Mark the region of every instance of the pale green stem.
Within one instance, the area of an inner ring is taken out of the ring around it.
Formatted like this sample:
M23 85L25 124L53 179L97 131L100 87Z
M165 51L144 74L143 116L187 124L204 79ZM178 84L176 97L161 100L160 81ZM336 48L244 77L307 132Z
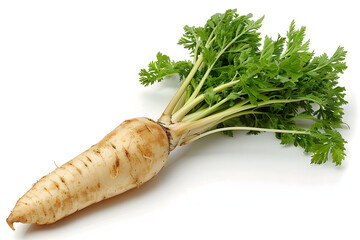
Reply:
M224 98L223 100L205 110L206 111L202 111L197 114L192 115L190 118L182 119L183 122L192 122L204 117L210 114L216 110L219 107L225 103L229 100L228 98ZM260 90L260 92L267 92L280 90L283 88L271 88L273 89ZM240 91L238 94L242 95L246 94Z
M320 66L310 71L307 72L310 73L311 73L319 70L327 66L329 64L325 64L325 65Z
M201 94L192 101L190 102L188 101L177 111L172 115L173 122L185 121L190 118L187 116L185 116L188 112L205 99L205 95ZM241 80L234 80L230 82L219 86L213 89L215 93L219 92L238 83ZM270 89L266 89L260 90L261 93L265 92L278 91L283 89L285 88L268 88Z
M183 118L182 119L181 121L183 122L187 122L187 120L197 115L202 113L202 112L206 111L206 108L200 108L202 109L198 109L197 111L187 115Z
M241 116L249 114L266 114L263 112L256 111L250 110L252 111L244 111L230 115L221 119L216 122L215 123L214 121L215 125L230 119Z
M177 111L184 105L186 97L187 92L185 90L175 106L173 110L172 114Z
M226 128L213 129L215 130L208 131L199 135L188 140L183 142L182 145L184 145L197 140L201 138L218 132L227 131L239 130L246 131L258 131L269 132L280 133L299 134L304 134L308 135L311 133L304 131L289 130L275 129L262 128L252 127L224 127Z
M187 103L181 108L176 112L173 114L172 118L173 122L177 122L181 121L188 112L205 99L205 95L203 94L201 94L193 100L191 101L187 101ZM213 90L215 93L223 90L234 85L241 80L235 80L228 83L224 84L223 84L213 89Z
M232 118L237 117L244 115L251 114L263 114L262 112L252 111L245 111L238 113L224 118L217 121L211 122L205 125L195 128L191 129L188 133L186 138L184 138L184 141L187 141L196 136L199 134L203 133L208 130L217 125L220 123Z
M194 90L188 101L190 101L190 102L196 98L202 87L211 71L214 65L217 60L217 58L214 63L210 65L205 73L197 86Z
M186 89L188 85L191 81L201 63L202 63L203 59L203 57L204 56L200 55L190 72L181 85L165 109L162 115L159 120L161 122L170 122L170 116L177 103Z
M205 45L205 48L209 48L211 44L214 40L216 38L213 38L215 31L217 28L217 26L215 26L210 35L209 36L209 37Z
M197 60L198 51L200 44L199 40L195 35L196 40L196 44L194 52L194 58L193 63L195 64Z
M184 131L200 126L202 126L211 122L219 120L234 114L237 113L254 108L260 107L276 103L287 103L296 102L304 100L305 99L285 99L283 100L279 99L277 100L271 100L262 102L257 105L251 104L244 105L243 103L239 103L223 111L195 121L187 124L183 126L184 130Z
M210 107L209 107L203 111L200 112L202 113L197 114L191 118L182 122L192 122L204 117L210 114L216 110L220 106L228 101L228 98L225 98L223 99L214 105Z

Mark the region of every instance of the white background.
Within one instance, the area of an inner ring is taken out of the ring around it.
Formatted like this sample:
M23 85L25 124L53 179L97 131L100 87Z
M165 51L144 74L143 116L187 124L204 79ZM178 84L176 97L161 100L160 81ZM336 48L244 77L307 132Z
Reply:
M360 186L359 133L358 123L359 106L356 92L359 88L359 73L358 8L355 1L184 1L1 1L0 6L0 178L1 189L0 220L0 239L264 239L360 239ZM330 163L318 166L309 164L310 158L299 148L281 146L272 134L249 136L237 132L234 138L228 138L221 134L210 136L188 146L177 149L171 154L168 163L162 172L140 188L90 207L49 226L15 224L15 233L8 227L5 220L18 199L41 177L67 161L95 143L124 120L132 117L145 116L157 119L178 86L176 82L166 82L146 88L138 82L138 71L152 61L159 50L177 60L188 58L188 52L177 44L184 25L203 25L210 15L236 7L241 14L253 13L256 18L266 15L261 32L276 37L278 32L284 35L292 19L296 20L298 26L307 25L307 37L311 39L311 47L318 54L325 52L332 54L339 44L348 50L347 62L349 67L339 81L347 88L348 104L345 108L345 120L352 128L341 130L347 141L347 158L339 168Z

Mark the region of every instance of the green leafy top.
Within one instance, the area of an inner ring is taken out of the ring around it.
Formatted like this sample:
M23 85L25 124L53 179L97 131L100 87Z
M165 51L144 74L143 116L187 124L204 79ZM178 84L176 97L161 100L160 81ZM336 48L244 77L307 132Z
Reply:
M222 14L215 14L206 23L204 27L184 27L185 32L178 43L190 51L193 61L172 62L168 56L158 53L156 62L151 62L147 70L143 68L140 73L140 82L145 85L152 84L171 74L179 73L182 84L158 121L178 135L177 144L186 144L209 134L222 131L232 137L232 130L248 130L250 134L257 134L261 131L272 131L281 140L281 144L292 144L303 147L305 152L312 152L312 163L325 163L330 157L336 165L340 165L345 156L344 140L336 129L341 127L344 112L342 106L347 103L344 97L345 88L338 85L339 74L346 69L345 59L346 53L343 47L338 47L330 58L326 53L316 57L314 52L309 50L309 41L305 41L305 27L297 29L293 20L285 37L279 36L275 39L266 36L262 44L259 31L263 18L254 21L251 14L241 16L234 10L229 10ZM299 123L304 120L312 122L305 130Z
M148 70L142 69L140 73L140 81L143 85L147 86L156 82L159 82L166 77L174 74L178 74L182 78L186 76L192 67L191 61L171 61L167 55L164 55L159 51L156 56L157 60L158 61L152 62L148 65Z

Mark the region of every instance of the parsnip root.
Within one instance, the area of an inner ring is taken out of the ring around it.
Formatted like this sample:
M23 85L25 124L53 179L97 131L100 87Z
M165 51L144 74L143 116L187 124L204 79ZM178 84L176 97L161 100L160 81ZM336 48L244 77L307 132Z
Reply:
M49 174L40 179L27 193L18 200L7 221L10 227L14 230L13 222L44 224L48 224L52 223L92 204L111 197L115 196L144 183L156 175L164 166L167 160L169 153L169 143L167 135L163 128L155 122L146 118L135 118L124 122L121 124L98 143L70 161L59 167Z

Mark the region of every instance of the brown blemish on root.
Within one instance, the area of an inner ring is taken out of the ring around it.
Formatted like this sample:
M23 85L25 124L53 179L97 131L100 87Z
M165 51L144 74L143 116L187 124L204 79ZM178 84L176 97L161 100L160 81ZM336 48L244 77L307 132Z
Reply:
M89 200L88 193L87 191L82 191L81 194L82 197L86 199L84 200L87 201Z
M82 172L78 167L74 165L70 162L69 165L75 168L80 175L82 175Z
M154 155L152 150L149 146L145 146L138 144L136 144L138 151L141 153L142 157L146 160L152 157L154 156L152 155Z
M84 165L87 169L88 167L88 165L82 160L80 160Z
M55 210L51 207L51 210L53 214L53 218L55 221L56 217L56 213Z
M115 152L115 163L113 164L111 169L110 172L112 178L116 178L118 175L120 170L119 168L120 164L120 160L117 154Z
M145 128L151 133L152 133L151 129L149 128L147 124L144 124Z
M60 180L67 189L68 191L69 192L65 192L69 194L70 189L69 188L67 184L67 183L63 177L56 173L55 173L59 178Z
M125 154L129 161L130 161L130 155L127 149L125 147L124 150Z
M60 189L59 185L56 181L52 180L51 180L55 186L58 190Z
M60 175L60 179L62 183L66 185L64 178L63 179Z
M90 163L94 163L93 162L87 155L86 158Z
M47 216L47 212L44 205L42 201L39 197L38 195L33 192L33 197L38 200L34 200L35 203L40 205L41 206L41 210L42 210L45 217ZM34 211L35 213L35 209L33 209ZM35 217L35 214L34 215Z
M47 216L47 212L43 203L40 201L40 204L45 217Z
M48 193L49 193L50 196L53 196L49 190L45 187L43 187L44 190Z
M146 135L150 134L151 136L152 132L146 124L144 122L143 127L136 129L136 133L140 135L142 135L146 134Z
M67 206L69 209L72 209L73 203L72 199L70 195L70 193L68 193L66 198L63 200L63 204L62 208L64 211Z
M59 168L64 169L62 170L66 171L75 179L76 178L73 173L73 172L68 169L68 167L64 167L68 165L64 165ZM72 164L70 163L68 164L72 166Z
M128 161L130 166L129 173L132 179L133 179L133 183L136 183L137 181L136 177L134 176L133 171L136 171L136 167L135 170L132 163L132 160L130 154L126 148L124 146L123 149L125 153L126 158Z
M93 150L94 153L100 156L103 161L105 161L105 160L102 156L101 152L99 148L100 148L100 145L98 145L96 149ZM102 141L102 142L98 144L101 144L101 146L106 143Z
M57 210L58 209L61 207L61 202L57 196L56 199L54 206Z
M141 146L140 144L136 144L137 149L141 154L141 158L140 160L137 156L138 161L142 161L146 166L146 169L143 169L144 174L145 174L150 171L152 163L153 152L151 150L148 146Z
M33 216L36 216L36 211L37 210L33 209L30 211L30 215L32 215L31 218L33 218Z
M59 178L65 187L66 187L67 191L63 191L63 194L66 195L66 198L62 200L64 201L63 202L62 208L64 211L67 206L70 210L72 208L73 204L74 204L70 193L70 189L67 183L63 177L56 173L55 173Z
M110 143L113 149L117 150L116 146L112 143Z
M97 189L96 186L93 186L88 190L93 193L94 191L95 193Z
M77 192L76 194L71 197L73 198L76 203L79 197Z
M171 136L170 131L159 122L156 122L152 120L147 118L147 119L156 125L151 128L151 142L155 142L159 144L162 147L166 146L164 145L169 145L169 153L170 151L170 142Z
M49 216L51 213L53 220L48 222L52 222L56 220L56 214L54 210L53 206L50 205L49 208L49 212L48 210Z
M79 168L75 166L76 169L81 176L82 174L81 168L80 170Z

